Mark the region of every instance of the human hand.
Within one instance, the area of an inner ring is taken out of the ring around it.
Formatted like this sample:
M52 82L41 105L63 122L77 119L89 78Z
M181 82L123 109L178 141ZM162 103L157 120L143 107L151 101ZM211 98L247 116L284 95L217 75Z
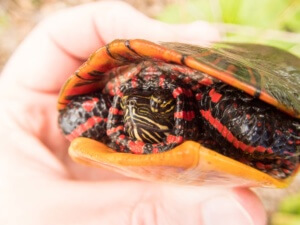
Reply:
M68 144L57 127L57 118L56 103L59 90L66 79L94 50L117 38L140 38L163 41L202 42L219 39L217 32L207 24L201 22L188 25L167 25L148 18L122 2L101 2L81 6L59 13L41 23L24 41L4 68L0 82L0 133L1 137L0 146L1 155L0 160L0 224L44 225L51 224L85 224L186 224L239 224L265 224L266 218L264 210L257 197L247 189L215 189L203 187L186 187L151 183L128 178L100 169L86 168L70 161L67 152Z

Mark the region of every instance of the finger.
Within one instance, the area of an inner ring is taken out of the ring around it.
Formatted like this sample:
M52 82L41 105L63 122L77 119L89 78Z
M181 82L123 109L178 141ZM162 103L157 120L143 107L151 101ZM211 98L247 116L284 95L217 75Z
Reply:
M43 224L57 224L57 220L66 225L71 224L116 224L120 225L125 224L162 224L195 225L215 225L220 224L227 225L252 225L254 224L261 225L265 224L265 216L261 213L257 214L250 212L263 209L261 204L255 196L247 190L243 195L247 195L247 204L252 206L252 208L245 206L244 202L240 201L232 190L226 190L179 187L174 186L132 181L91 183L65 182L50 183L42 180L42 182L34 182L38 188L32 188L32 185L24 184L13 188L14 197L19 199L17 207L13 205L13 201L8 202L3 209L7 210L11 208L15 209L8 212L14 212L14 218L23 224L38 224L38 221L43 221Z
M56 17L53 17L49 27L51 34L59 45L74 55L80 58L85 58L93 51L101 45L108 43L115 39L133 39L135 38L148 39L152 41L179 41L201 43L218 39L218 33L212 26L205 22L198 22L187 25L169 25L149 18L144 15L125 3L121 2L103 2L101 3L81 6L57 15ZM65 27L74 27L74 23L78 24L81 29L74 29L73 33L64 32ZM86 11L86 18L84 19L78 16ZM60 28L55 25L61 23ZM77 44L83 42L85 43L80 45ZM90 42L90 35L92 38Z
M172 197L168 205L174 207L173 213L177 215L175 221L180 221L180 224L192 224L217 225L221 224L226 225L254 225L252 224L262 225L266 224L266 216L265 211L259 199L252 192L247 189L240 188L238 189L228 189L224 188L220 189L211 187L210 188L204 187L193 187L179 188L173 189L168 188L168 194ZM179 208L183 204L184 208L189 209L185 211ZM199 215L199 219L197 219L197 215ZM182 212L179 215L178 212ZM199 223L195 223L196 220Z
M235 195L237 199L248 213L254 222L253 224L255 224L262 225L267 224L267 218L266 211L263 205L258 197L251 191L247 189L241 188L236 188L234 191Z
M150 40L196 42L211 40L216 40L218 37L218 32L206 23L200 22L188 25L169 25L150 19L123 2L119 1L112 1L110 2L101 2L84 5L58 13L40 24L24 41L7 64L3 71L3 77L11 83L13 82L32 89L45 92L57 93L68 76L94 51L101 46L114 39L119 38L142 38Z
M204 187L187 187L131 181L87 182L71 181L67 172L35 139L27 137L26 142L16 132L8 138L17 139L17 143L7 139L1 143L0 150L9 150L6 154L2 154L0 162L0 171L5 172L5 176L1 176L2 193L0 207L7 220L14 218L16 224L40 224L40 220L48 224L55 224L59 220L63 224L183 224L223 224L238 225L254 224L263 225L265 221L265 215L262 206L257 197L247 190L243 189L216 189Z

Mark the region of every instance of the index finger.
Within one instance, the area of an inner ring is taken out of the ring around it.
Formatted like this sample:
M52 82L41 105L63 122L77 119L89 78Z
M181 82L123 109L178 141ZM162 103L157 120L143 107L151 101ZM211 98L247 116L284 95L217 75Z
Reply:
M202 42L213 41L219 38L217 31L205 22L200 22L188 25L169 25L156 21L145 16L130 6L122 2L117 1L115 2L101 2L88 4L65 10L54 15L38 25L28 37L23 42L7 64L3 71L3 78L7 81L15 83L29 88L38 91L50 93L57 93L68 76L73 73L84 60L94 51L114 39L123 39L136 38L149 39L153 41L171 41Z

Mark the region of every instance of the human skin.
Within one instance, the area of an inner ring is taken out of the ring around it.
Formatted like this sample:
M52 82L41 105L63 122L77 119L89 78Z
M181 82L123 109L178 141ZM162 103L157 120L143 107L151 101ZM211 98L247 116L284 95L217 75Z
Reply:
M67 153L68 143L62 135L57 126L57 118L56 103L59 90L66 79L93 51L117 38L142 38L154 41L175 41L201 43L218 39L218 32L208 24L201 22L185 25L168 25L148 18L125 3L116 2L101 2L81 6L60 12L40 23L22 43L5 66L0 79L0 153L0 224L46 225L55 224L73 225L112 224L150 224L182 224L187 225L198 224L262 225L266 223L266 215L260 200L249 190L244 188L218 189L203 187L189 187L145 182L125 177L108 171L86 167L72 162Z

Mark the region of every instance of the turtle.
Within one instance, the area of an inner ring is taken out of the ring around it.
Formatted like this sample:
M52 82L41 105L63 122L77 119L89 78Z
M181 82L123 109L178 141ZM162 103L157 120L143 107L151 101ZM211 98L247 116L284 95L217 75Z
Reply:
M167 42L156 43L140 39L123 40L119 39L107 44L96 51L67 79L60 92L57 106L59 113L58 123L63 133L70 142L69 155L77 162L108 169L136 178L153 181L169 182L186 185L256 186L281 188L289 185L299 169L300 137L300 58L286 51L275 47L260 44L220 42L208 47L183 43Z

